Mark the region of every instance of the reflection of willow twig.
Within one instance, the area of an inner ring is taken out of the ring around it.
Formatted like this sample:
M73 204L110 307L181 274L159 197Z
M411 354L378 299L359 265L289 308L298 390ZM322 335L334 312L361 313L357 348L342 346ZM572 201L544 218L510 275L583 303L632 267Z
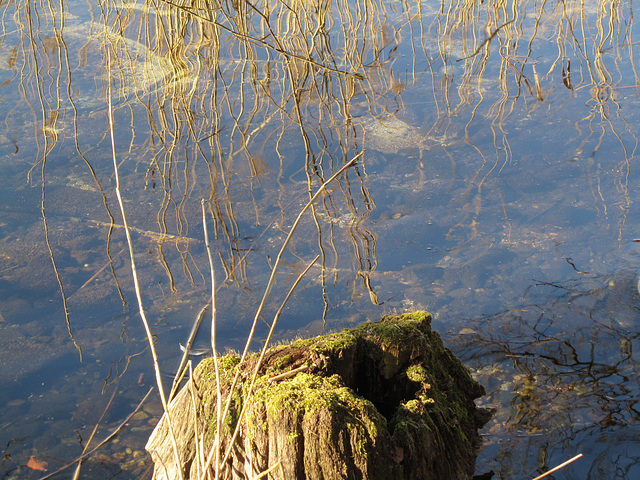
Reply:
M630 160L634 155L638 145L638 140L627 121L623 119L627 131L634 141L633 149L630 155L626 144L612 121L608 112L610 108L609 103L613 103L616 113L620 111L621 107L614 95L613 76L607 68L605 61L606 44L614 39L615 32L618 31L618 42L615 46L617 57L620 58L620 49L623 44L620 37L624 32L620 21L614 11L616 6L604 1L600 8L596 23L597 35L594 41L594 60L588 64L590 73L592 77L592 86L591 90L593 105L591 113L585 120L589 121L590 135L595 133L592 122L597 118L605 122L620 144L624 152L624 161L618 165L618 171L622 172L623 180L618 182L618 189L622 191L625 201L625 216L619 228L619 238L622 239L622 227L630 204L629 189ZM606 215L606 203L601 192L598 177L598 185L591 185L595 203L602 202ZM601 132L600 139L591 156L593 157L600 148L605 131L604 127L600 125ZM606 30L604 24L607 17L609 19ZM611 8L611 12L606 12L607 7ZM631 64L635 65L632 58Z
M147 349L142 349L139 353L130 354L126 353L122 355L116 364L116 371L112 379L113 368L113 364L110 369L108 375L104 380L104 384L102 388L102 395L106 392L107 388L125 375L129 368L133 359L143 354ZM120 364L125 360L124 368L120 369Z
M56 132L56 122L58 118L57 112L60 110L61 99L58 90L57 103L58 107L51 113L48 118L54 120L47 126L47 109L45 105L44 87L40 75L39 63L37 51L37 45L32 23L34 20L30 14L30 8L27 11L27 23L29 31L31 53L35 68L35 78L38 96L40 102L42 117L44 148L42 152L41 167L41 211L45 236L45 240L56 279L60 290L67 329L70 338L77 350L82 362L82 351L80 346L75 339L71 327L70 315L67 304L67 299L62 280L58 270L54 254L50 240L50 235L46 212L46 166L48 154L56 143L57 139L57 135L49 135L45 129L48 128ZM58 81L62 73L59 66L57 77ZM50 137L52 141L51 146L49 142ZM35 168L36 163L31 169ZM64 16L63 12L60 13Z
M58 270L46 210L46 171L49 154L59 140L59 132L63 131L60 125L68 115L63 103L68 101L72 108L74 140L77 152L83 160L102 196L102 201L109 218L113 219L109 209L106 196L93 168L81 150L78 140L78 114L72 91L72 72L67 43L65 39L68 31L66 13L62 6L46 2L47 12L43 17L37 10L41 4L16 5L17 10L16 19L22 30L27 30L30 63L22 50L25 60L20 79L19 89L27 105L32 109L28 94L29 90L37 91L42 119L33 123L41 128L36 130L36 142L41 154L33 164L27 175L29 181L36 167L40 165L42 187L41 204L46 244L61 294L67 329L72 340L80 351L80 347L73 338L68 303L70 297L66 296L62 278ZM52 29L52 36L44 35L46 25ZM117 279L112 266L112 274L121 297ZM35 80L35 88L25 83L31 79ZM11 56L14 63L18 52L16 48ZM38 29L34 30L32 24L37 17ZM44 140L44 146L40 147L40 138ZM110 256L108 241L106 254Z
M161 0L162 2L184 11L205 22L214 24L219 28L231 34L240 40L244 40L254 44L268 48L282 55L307 62L312 65L319 68L343 75L353 75L359 78L363 78L359 73L336 69L327 65L319 63L309 58L284 49L278 42L278 36L272 31L270 36L279 44L276 46L272 45L265 41L236 31L224 25L209 19L201 15L192 9L173 3L167 0ZM243 0L241 3L249 5L255 12L266 20L266 16L261 12L247 0Z
M349 235L355 254L355 258L358 263L356 267L357 276L361 278L364 287L369 295L370 301L375 305L380 305L378 298L371 284L371 275L375 270L377 266L377 256L376 251L377 239L375 233L369 230L362 225L364 220L369 216L372 206L367 203L368 210L358 217L356 221L351 223L349 227ZM354 289L354 295L356 290Z
M78 351L80 356L80 361L82 361L82 351L80 346L74 338L71 326L70 316L67 304L67 299L63 283L58 270L54 254L50 242L50 238L48 225L46 217L45 204L45 187L44 166L46 163L46 158L44 158L42 163L43 167L42 176L42 193L41 210L43 219L45 235L45 241L56 278L60 290L68 333L71 340Z
M136 12L132 9L103 11L105 22L113 25L103 42L117 45L122 58L117 65L123 85L120 92L127 102L133 92L141 103L150 86L156 86L156 101L145 101L143 107L148 117L151 131L149 145L155 144L157 135L162 146L152 151L148 175L159 174L164 196L158 214L160 230L165 232L170 215L174 212L178 232L188 228L184 211L187 199L195 192L195 161L205 160L211 184L209 198L214 212L216 238L225 238L218 251L225 273L239 282L248 282L247 267L233 246L242 235L236 218L237 176L248 188L258 225L263 211L252 189L270 169L267 163L262 164L252 147L260 140L264 150L268 140L277 137L276 150L282 163L281 138L290 143L287 129L297 127L304 143L307 184L323 179L323 170L352 149L357 130L350 116L353 96L363 93L376 102L377 88L366 88L360 84L365 75L363 60L369 55L377 55L379 40L375 25L384 15L384 5L372 0L361 0L356 6L344 1L337 7L328 2L319 2L315 9L277 3L272 8L258 9L246 2L205 9L174 3L154 0ZM318 233L323 263L328 245L337 262L337 247L331 238ZM250 178L240 177L234 172L239 156L250 166ZM142 70L134 59L143 55L149 59L149 74L137 75ZM388 85L382 95L396 88L397 75L388 71ZM177 182L174 173L178 165L184 165L181 182ZM327 213L335 207L326 202L319 206ZM344 39L344 47L334 39L336 30ZM345 21L334 23L334 12ZM395 41L387 28L387 40ZM399 97L393 104L403 105ZM328 129L327 121L335 125Z
M468 127L476 123L476 115L483 100L482 84L488 55L487 42L498 43L496 51L501 58L499 69L492 77L499 81L500 94L494 104L490 105L485 115L490 119L496 153L496 161L487 161L487 155L468 141L486 161L468 186L480 188L485 179L509 163L512 155L506 120L516 111L516 102L534 99L532 111L549 100L556 83L570 89L572 99L583 89L591 90L593 108L590 115L575 123L583 142L578 148L579 154L588 142L595 141L594 155L612 134L624 151L624 160L612 167L618 172L614 183L625 204L623 217L618 229L618 237L622 238L622 229L630 202L628 188L630 164L638 145L638 141L628 121L619 114L622 110L616 98L620 86L615 84L616 77L622 80L626 65L636 71L633 55L627 60L621 49L630 43L632 22L625 21L626 14L623 4L607 1L599 3L592 25L583 4L557 2L538 7L524 15L521 8L508 9L494 1L485 2L481 8L471 8L467 1L462 4L452 1L442 6L441 13L433 22L443 43L461 46L456 63L462 63L464 70L458 90L460 102L455 111L459 116L465 108L472 107L472 112L467 123ZM591 171L596 162L589 158L588 175L594 199L594 206L599 212L607 213L606 196L600 185L600 171ZM558 45L556 58L532 57L538 50L536 46L549 44L548 36ZM477 207L470 202L465 205L465 217L462 223L470 226L473 234L473 224L478 218L469 214ZM587 122L590 130L585 139L579 127L581 122ZM448 106L449 96L444 90L438 103ZM446 69L449 50L441 48L441 57ZM486 32L484 40L478 44L469 43L482 32ZM623 123L623 127L612 117L613 110ZM472 200L479 202L478 195Z
M89 170L93 179L101 194L104 208L110 219L106 245L106 252L108 259L107 265L101 269L90 279L77 290L80 290L93 280L99 273L103 271L106 266L110 266L111 275L114 280L117 292L123 304L125 304L124 296L121 290L118 278L113 265L114 258L120 255L124 249L112 257L111 252L111 241L112 235L115 225L115 220L109 208L107 198L102 186L97 177L92 165L89 162L80 148L78 141L79 136L78 129L78 114L75 103L71 101L74 119L74 138L76 149L78 153L85 163Z
M456 62L460 61L464 61L469 59L479 54L483 47L487 44L491 42L493 38L497 35L500 30L505 27L516 20L511 20L504 23L495 29L477 48L474 53L465 57L460 58L456 60Z

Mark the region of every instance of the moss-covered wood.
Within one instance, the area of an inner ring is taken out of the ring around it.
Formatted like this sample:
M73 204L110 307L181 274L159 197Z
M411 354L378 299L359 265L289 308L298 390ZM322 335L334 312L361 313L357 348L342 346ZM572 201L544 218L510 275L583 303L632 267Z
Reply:
M380 322L364 324L354 329L271 348L264 357L256 387L242 419L238 418L244 397L238 392L222 427L223 447L228 447L230 433L239 420L241 427L222 477L226 479L251 478L279 462L279 466L268 475L272 479L368 479L446 479L451 480L471 478L480 441L477 431L489 417L475 407L474 400L485 392L465 368L443 345L439 335L431 330L429 313L416 313L384 317ZM164 417L146 445L155 460L156 479L176 479L176 468L184 469L186 478L198 478L194 433L196 424L206 450L211 446L215 433L216 386L213 364L211 359L201 362L194 374L195 416L190 388L185 387L171 405L172 424L177 432L182 465L176 467ZM222 391L225 398L236 369L240 369L243 389L255 366L257 354L240 366L237 357L229 355L221 359Z

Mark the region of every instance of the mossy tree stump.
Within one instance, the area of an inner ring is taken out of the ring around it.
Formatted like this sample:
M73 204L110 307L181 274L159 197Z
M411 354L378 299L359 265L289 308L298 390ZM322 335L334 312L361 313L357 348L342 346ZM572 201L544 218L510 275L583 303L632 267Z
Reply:
M429 313L416 313L384 317L380 322L364 324L354 329L270 348L265 356L254 391L243 418L239 419L243 398L238 392L222 428L222 447L227 450L233 428L240 422L240 429L223 470L223 479L249 479L278 464L267 476L271 479L323 479L327 480L348 479L438 479L471 479L480 442L478 430L489 418L489 413L476 407L473 400L484 394L484 390L443 344L438 334L431 330ZM181 463L177 466L164 416L146 445L155 462L155 479L178 479L176 468L183 469L186 478L199 478L195 436L196 429L206 457L215 435L216 384L212 359L200 363L194 373L193 390L185 386L170 405L172 424L176 434ZM238 356L228 355L220 359L223 399L227 396L234 373L240 368L241 385L245 388L255 367L257 354L240 366Z

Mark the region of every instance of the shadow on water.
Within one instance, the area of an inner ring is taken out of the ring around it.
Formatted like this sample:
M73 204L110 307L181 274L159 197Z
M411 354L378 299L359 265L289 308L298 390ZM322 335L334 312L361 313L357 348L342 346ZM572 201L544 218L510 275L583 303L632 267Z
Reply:
M2 432L4 478L26 475L30 456L46 457L51 468L79 456L103 410L110 405L100 431L103 437L134 409L152 379L145 335L137 315L122 221L116 203L107 116L107 85L111 84L117 157L145 305L151 319L163 370L169 375L179 363L181 343L210 294L199 201L204 197L213 226L218 283L219 346L240 349L278 251L298 211L326 179L359 152L362 159L317 201L288 250L268 311L273 313L290 285L312 256L321 256L289 302L278 338L310 335L374 319L389 311L423 308L434 313L434 327L447 332L450 346L470 365L490 392L484 401L499 410L486 432L479 470L492 470L501 478L527 478L580 452L586 457L554 478L634 478L636 375L636 255L629 254L638 218L635 169L638 83L631 4L623 2L502 3L493 1L432 4L369 0L322 2L42 2L4 2L0 43L0 95L4 125L0 133L0 320ZM138 479L149 464L141 449L160 412L154 399L96 459Z

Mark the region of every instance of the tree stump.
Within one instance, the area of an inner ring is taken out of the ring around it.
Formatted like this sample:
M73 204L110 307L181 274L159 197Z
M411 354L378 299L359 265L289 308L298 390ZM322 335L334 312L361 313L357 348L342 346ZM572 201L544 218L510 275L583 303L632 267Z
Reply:
M259 355L252 355L240 366L238 355L230 354L219 359L222 399L227 398L234 375L239 372L240 388L233 393L231 407L222 422L221 433L222 452L230 448L230 455L220 469L222 479L251 479L271 468L265 478L286 480L391 479L448 480L469 479L473 476L475 459L481 443L478 430L490 418L490 412L477 408L473 400L484 394L484 388L472 379L465 367L443 346L440 336L431 330L431 316L424 311L396 316L386 316L378 323L367 323L353 329L269 348L260 367L253 394L247 398L246 392ZM169 407L180 459L177 464L170 438L165 414L152 434L146 447L155 462L154 478L172 480L179 478L177 469L182 469L187 479L201 478L201 469L213 443L216 427L216 385L213 359L206 359L195 368L193 382L183 387ZM230 438L239 421L239 433L230 447ZM243 403L247 402L245 414L239 418Z

